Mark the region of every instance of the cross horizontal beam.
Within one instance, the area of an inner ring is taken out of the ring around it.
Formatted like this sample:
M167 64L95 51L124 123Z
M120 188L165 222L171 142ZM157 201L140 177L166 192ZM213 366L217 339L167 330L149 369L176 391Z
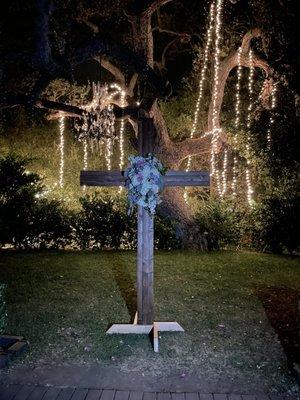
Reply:
M168 187L181 186L210 186L210 177L209 172L205 171L168 171L164 177L164 185ZM125 186L125 179L122 171L81 171L80 178L80 185L91 186Z

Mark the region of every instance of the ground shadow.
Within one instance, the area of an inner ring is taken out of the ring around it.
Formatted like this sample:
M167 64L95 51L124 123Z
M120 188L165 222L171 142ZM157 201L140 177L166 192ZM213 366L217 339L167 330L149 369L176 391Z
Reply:
M300 363L300 314L299 310L300 298L300 291L294 290L289 288L269 287L260 287L256 289L256 293L262 302L268 319L271 325L277 334L288 360L288 364L292 371L300 377L300 373L297 373Z
M114 276L115 280L120 291L121 295L124 300L130 316L131 320L133 321L135 314L137 310L137 294L134 280L133 280L128 268L127 264L121 256L115 256L112 265L112 269Z

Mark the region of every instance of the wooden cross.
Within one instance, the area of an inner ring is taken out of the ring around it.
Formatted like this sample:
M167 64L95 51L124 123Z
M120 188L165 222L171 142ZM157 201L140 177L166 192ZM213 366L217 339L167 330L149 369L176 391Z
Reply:
M115 324L107 330L107 334L149 334L152 330L154 351L158 352L158 331L184 331L182 327L176 322L154 322L153 284L153 280L154 222L154 218L143 207L138 206L138 238L137 261L137 312L135 316L133 324ZM210 180L209 173L205 171L168 171L164 177L164 186L209 186ZM122 171L81 171L80 180L80 185L91 186L125 186L125 181L124 176ZM139 120L138 141L138 147L139 155L145 156L153 152L155 143L155 132L153 122L151 118L142 118Z

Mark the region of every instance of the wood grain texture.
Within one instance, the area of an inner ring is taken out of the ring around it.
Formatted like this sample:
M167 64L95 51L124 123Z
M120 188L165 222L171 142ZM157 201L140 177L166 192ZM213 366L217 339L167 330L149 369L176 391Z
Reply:
M164 177L164 186L167 187L182 186L180 187L191 186L210 186L210 179L209 172L205 171L168 171ZM91 186L101 186L106 187L121 186L125 186L125 179L123 175L123 171L81 171L80 176L80 185Z
M137 302L138 324L143 325L152 325L154 320L153 289L153 249L154 235L153 218L146 210L141 207L138 207L138 243L137 266Z

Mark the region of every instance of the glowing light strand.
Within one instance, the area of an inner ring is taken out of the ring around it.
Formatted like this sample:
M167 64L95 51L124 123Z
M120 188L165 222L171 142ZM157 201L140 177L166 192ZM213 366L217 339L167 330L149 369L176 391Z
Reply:
M271 114L269 122L269 127L267 133L267 146L270 151L271 145L271 135L272 125L274 124L274 120L272 114ZM276 86L273 82L273 84L271 92L271 110L275 108L276 106Z
M109 172L111 169L111 159L113 151L113 147L112 140L109 138L108 138L105 143L105 153L106 165Z
M228 157L228 153L227 149L225 149L224 154L223 163L222 180L222 187L220 195L222 199L223 198L227 190L227 175Z
M253 52L250 48L249 55L249 64L250 66L248 80L248 85L249 101L247 119L247 131L246 154L246 171L247 201L250 207L253 207L253 193L254 193L251 182L250 165L251 164L250 157L250 136L251 118L251 114L253 107L253 79L254 73L253 56Z
M83 141L83 170L87 170L88 166L88 142L86 138ZM87 190L86 189L86 187L84 184L83 186L83 191Z
M65 119L64 117L60 117L59 122L59 132L60 136L59 137L60 141L59 146L60 159L59 174L59 184L60 188L63 188L64 184L64 149L65 141L64 137L65 123Z
M190 138L193 138L196 131L199 115L200 106L201 100L203 96L203 89L205 78L205 74L207 69L209 50L212 40L212 34L214 18L215 9L215 5L216 4L212 3L210 8L209 19L209 26L207 32L207 38L205 47L204 52L204 58L203 63L200 74L199 87L198 96L195 109L193 122L192 127L190 134ZM190 169L192 156L189 154L186 169L187 173ZM185 201L188 202L188 196L187 191L185 188L184 197Z
M120 159L119 160L119 169L122 170L124 165L124 131L125 121L123 117L120 122L119 142ZM121 91L121 107L124 108L125 104L125 98L126 94L125 91ZM121 185L119 188L119 193L121 193L123 189L123 188Z
M235 131L233 139L233 166L232 189L232 193L234 198L236 197L237 181L237 135L240 124L240 90L242 73L241 60L241 50L242 52L241 46L238 50L237 61L237 74L236 93L235 116Z
M213 93L213 106L212 129L213 133L212 134L211 159L211 177L215 176L217 187L217 191L221 196L222 190L221 192L220 176L219 171L216 164L216 158L215 156L217 148L217 143L219 135L220 129L217 123L218 112L217 103L219 84L220 48L219 49L221 36L220 37L221 24L222 0L217 0L216 6L215 29L215 42L214 65Z

